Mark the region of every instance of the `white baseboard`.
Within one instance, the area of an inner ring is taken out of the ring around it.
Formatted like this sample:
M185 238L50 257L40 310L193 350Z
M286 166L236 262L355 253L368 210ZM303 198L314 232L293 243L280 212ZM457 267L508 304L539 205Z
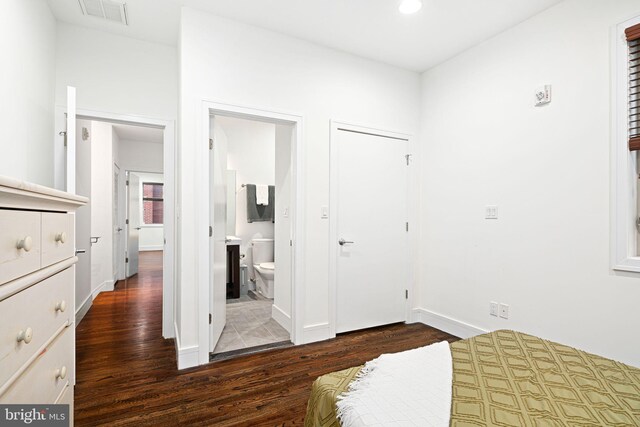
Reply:
M164 245L152 245L148 246L140 246L139 249L140 252L145 251L161 251L164 249Z
M91 307L93 299L91 294L86 297L86 298L82 303L78 309L76 309L75 318L75 327L77 327L80 322L86 314Z
M291 334L291 317L278 307L274 303L272 306L272 318L290 334Z
M320 324L309 325L303 327L303 338L302 343L305 344L320 341L322 341L333 338L335 337L330 334L330 328L328 323L318 323Z
M174 321L174 337L175 341L177 365L178 369L184 369L197 366L199 365L199 346L194 346L183 348L181 349L180 338L177 325Z
M421 308L414 308L412 311L412 322L419 322L438 329L461 338L468 338L489 332L486 330L478 327L444 315L428 310Z
M105 281L95 289L92 292L92 298L95 299L98 295L100 293L106 291L113 291L114 289L114 284L115 284L114 280L109 280Z

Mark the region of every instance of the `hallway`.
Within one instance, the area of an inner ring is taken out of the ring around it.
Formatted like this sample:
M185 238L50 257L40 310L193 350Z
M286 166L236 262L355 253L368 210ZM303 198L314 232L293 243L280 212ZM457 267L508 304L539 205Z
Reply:
M93 301L93 305L76 330L77 344L77 382L75 390L75 426L117 426L208 425L225 426L238 425L265 426L302 424L312 383L319 375L361 364L386 352L396 352L443 340L456 340L450 335L421 324L399 324L344 334L332 340L254 354L181 371L177 371L174 340L164 340L161 335L162 275L162 252L141 252L139 274L131 278L127 284L121 281L113 292L103 292Z

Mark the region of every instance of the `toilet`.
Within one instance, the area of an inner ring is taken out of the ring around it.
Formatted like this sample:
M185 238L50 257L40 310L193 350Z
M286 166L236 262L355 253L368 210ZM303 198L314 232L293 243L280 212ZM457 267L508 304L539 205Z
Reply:
M272 299L274 298L274 275L275 271L274 256L274 239L260 238L258 239L253 239L251 243L252 247L253 265L256 275L256 290L262 295L267 298Z

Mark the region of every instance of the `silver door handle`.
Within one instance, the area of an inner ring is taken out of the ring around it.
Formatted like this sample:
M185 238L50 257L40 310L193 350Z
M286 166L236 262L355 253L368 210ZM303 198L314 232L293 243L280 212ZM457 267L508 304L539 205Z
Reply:
M141 230L141 227L135 227L135 230Z
M84 249L76 249L75 251L75 255L81 254L85 254L86 252L86 250Z
M115 230L118 232L122 231L124 229L120 227L119 227Z
M352 244L356 242L352 241L346 241L345 239L341 238L340 238L338 242L341 246L342 246L346 244Z

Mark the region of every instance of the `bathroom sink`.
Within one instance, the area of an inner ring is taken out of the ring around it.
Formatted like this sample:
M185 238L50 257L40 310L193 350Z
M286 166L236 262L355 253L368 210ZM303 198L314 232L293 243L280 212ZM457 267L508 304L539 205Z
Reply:
M242 241L242 239L238 237L234 236L226 236L226 244L229 245L240 245Z

